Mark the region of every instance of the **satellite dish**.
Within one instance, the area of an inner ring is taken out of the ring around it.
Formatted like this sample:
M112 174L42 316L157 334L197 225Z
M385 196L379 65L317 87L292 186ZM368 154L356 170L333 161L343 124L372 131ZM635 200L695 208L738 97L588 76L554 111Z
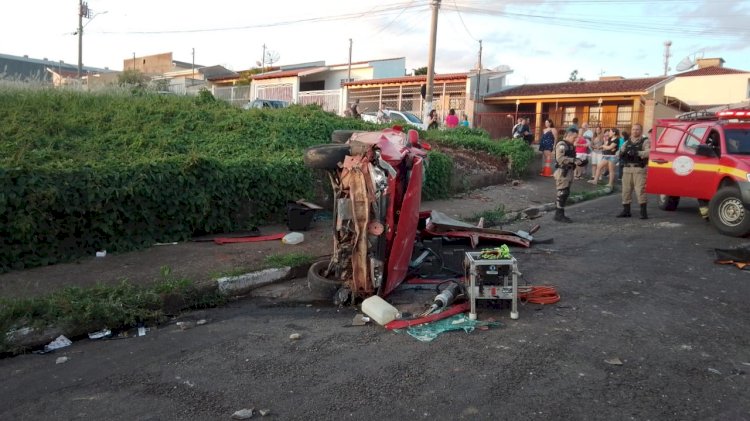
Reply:
M679 72L681 72L689 70L694 67L696 63L695 59L694 59L689 56L688 56L683 59L677 64L676 69Z

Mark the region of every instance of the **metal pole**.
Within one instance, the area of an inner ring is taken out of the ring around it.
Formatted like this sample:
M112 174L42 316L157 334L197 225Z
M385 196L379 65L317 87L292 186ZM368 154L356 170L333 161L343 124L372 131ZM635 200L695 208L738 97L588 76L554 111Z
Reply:
M482 59L482 40L479 40L478 66L476 86L474 101L474 108L472 118L474 120L477 113L479 97L480 83L481 79ZM476 122L475 123L475 127L477 127Z
M136 67L136 54L137 53L133 52L133 71L135 71Z
M423 113L424 115L424 121L427 121L429 113L432 107L433 97L434 71L436 48L437 27L438 21L438 13L441 0L433 0L431 5L432 9L430 42L428 56L428 63L425 100Z
M351 77L351 73L352 53L352 47L353 43L351 38L349 38L349 54L348 69L348 73L347 82L351 82L352 81Z
M195 50L196 49L192 48L192 78L193 80L191 84L194 84L195 80Z
M261 64L262 62L261 69L261 73L264 73L265 71L265 66L266 50L266 46L264 43L262 47L263 48L262 59Z
M84 13L83 6L83 0L79 0L79 11L78 15L79 19L78 26L78 57L77 76L80 80L82 72L82 43L83 29L83 25L82 21Z

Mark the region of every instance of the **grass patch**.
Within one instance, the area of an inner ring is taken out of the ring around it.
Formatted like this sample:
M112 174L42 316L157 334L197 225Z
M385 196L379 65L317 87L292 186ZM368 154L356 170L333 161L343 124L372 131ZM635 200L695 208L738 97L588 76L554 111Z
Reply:
M506 211L504 205L500 205L495 208L496 209L486 210L475 214L469 219L473 222L478 222L482 218L484 218L484 227L490 227L500 225L503 221L506 215Z
M269 268L292 267L305 265L313 263L317 257L304 253L287 253L285 254L268 255L264 260L264 267Z
M74 336L105 328L116 329L136 326L140 324L157 324L165 321L170 312L165 308L177 306L177 311L186 309L214 307L225 303L225 297L218 292L205 293L197 289L191 281L183 280L164 280L148 287L141 287L125 281L113 286L101 284L91 288L69 287L43 297L23 299L0 299L0 352L11 352L18 351L7 341L6 332L27 327L38 329L53 327L60 329L68 335Z

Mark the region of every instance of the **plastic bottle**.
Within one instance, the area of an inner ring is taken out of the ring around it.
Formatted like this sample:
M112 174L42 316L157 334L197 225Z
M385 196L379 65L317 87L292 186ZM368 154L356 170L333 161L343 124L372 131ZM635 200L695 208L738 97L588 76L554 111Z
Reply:
M291 244L289 245L302 243L304 240L304 236L302 233L294 232L290 232L282 238L282 242L285 244Z
M398 310L379 296L373 296L363 300L361 307L363 312L379 324L384 325L396 319L398 315Z

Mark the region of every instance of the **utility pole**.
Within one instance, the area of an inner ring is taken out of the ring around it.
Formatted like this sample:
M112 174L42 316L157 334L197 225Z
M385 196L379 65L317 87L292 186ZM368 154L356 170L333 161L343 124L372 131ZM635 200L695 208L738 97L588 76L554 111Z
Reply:
M84 3L83 0L79 0L78 27L78 59L77 76L80 80L82 72L82 48L83 26L83 17L88 17L89 15L87 3Z
M195 50L196 49L192 48L192 83L190 84L194 84L195 82Z
M266 50L266 46L267 45L263 44L262 48L263 54L262 52L261 69L261 73L265 72L265 66Z
M672 44L672 42L668 40L664 42L665 49L664 56L664 76L668 76L669 67L668 65L669 61L669 57L671 56L670 52L670 48Z
M136 54L137 53L133 52L133 71L137 70L136 69Z
M348 75L347 82L351 82L351 72L352 54L352 47L353 43L352 42L352 38L349 38L349 52L348 71Z
M476 126L476 117L478 106L480 86L482 65L482 40L479 40L478 66L475 94L474 101L474 111L472 117L472 121L474 121Z
M432 108L434 84L434 69L436 49L438 14L441 0L432 0L431 6L432 10L431 27L428 61L425 101L423 114L426 122L430 111Z

